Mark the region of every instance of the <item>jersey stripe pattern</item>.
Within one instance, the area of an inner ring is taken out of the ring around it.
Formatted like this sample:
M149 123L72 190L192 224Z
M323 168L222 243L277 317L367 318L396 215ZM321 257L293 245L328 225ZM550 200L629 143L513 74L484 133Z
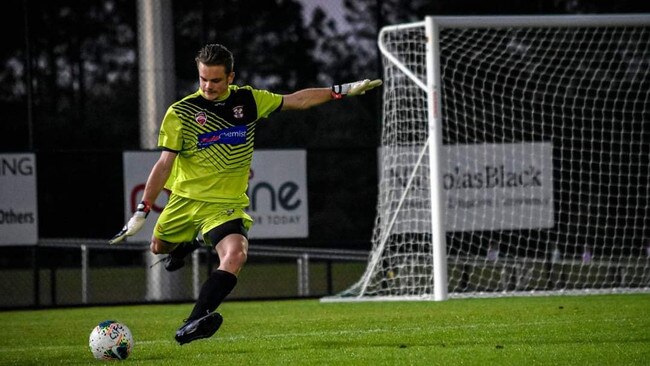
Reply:
M206 100L199 91L186 97L175 103L168 109L161 127L158 144L161 148L173 151L178 153L172 173L166 185L175 194L195 200L222 203L232 206L246 207L248 203L246 192L253 153L256 126L260 118L264 118L281 107L283 96L266 91L231 85L226 98L214 101Z

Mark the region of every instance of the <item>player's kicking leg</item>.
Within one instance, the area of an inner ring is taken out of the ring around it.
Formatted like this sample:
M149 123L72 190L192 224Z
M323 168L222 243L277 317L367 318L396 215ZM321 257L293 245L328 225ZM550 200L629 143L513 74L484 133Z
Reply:
M215 248L220 260L219 268L211 274L202 286L196 303L189 317L176 333L176 339L181 345L198 339L211 337L219 328L223 320L220 314L215 311L229 293L233 290L237 283L237 276L246 261L248 245L247 234L241 220L237 219L223 224L211 230L207 235L211 243L218 243Z

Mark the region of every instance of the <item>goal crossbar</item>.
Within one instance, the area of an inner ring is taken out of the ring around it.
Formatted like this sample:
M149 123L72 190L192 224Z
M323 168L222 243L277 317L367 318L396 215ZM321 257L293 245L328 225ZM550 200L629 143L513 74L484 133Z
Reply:
M594 27L647 26L650 21L650 14L607 14L605 15L556 15L522 16L515 15L509 16L433 16L429 17L439 28L506 28L529 27L568 27L572 28L587 27Z

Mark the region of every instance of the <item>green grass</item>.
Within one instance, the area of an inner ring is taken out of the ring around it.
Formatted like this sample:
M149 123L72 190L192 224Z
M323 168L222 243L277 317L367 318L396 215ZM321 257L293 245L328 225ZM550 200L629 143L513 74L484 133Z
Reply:
M0 342L0 365L97 364L87 347L88 337L93 327L101 320L115 319L128 324L136 341L133 352L125 364L150 365L298 365L320 364L337 365L486 365L650 365L650 294L630 294L626 295L605 295L452 300L441 302L320 303L316 300L252 302L226 302L219 308L226 321L215 337L180 346L173 341L174 332L191 309L192 304L174 305L151 305L0 312L0 322L3 332Z

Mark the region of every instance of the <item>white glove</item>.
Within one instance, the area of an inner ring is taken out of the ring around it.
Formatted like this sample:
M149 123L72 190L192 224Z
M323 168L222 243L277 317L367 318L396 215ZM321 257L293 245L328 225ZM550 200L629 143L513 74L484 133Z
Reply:
M382 84L382 80L378 79L372 80L366 79L355 82L335 85L332 86L332 95L335 99L339 99L347 95L351 96L355 96L365 94L365 92L374 88Z
M136 211L119 233L112 238L109 242L109 244L115 244L121 242L127 238L125 237L131 236L137 233L142 227L145 224L147 215L150 211L151 207L147 202L143 201L137 206Z

